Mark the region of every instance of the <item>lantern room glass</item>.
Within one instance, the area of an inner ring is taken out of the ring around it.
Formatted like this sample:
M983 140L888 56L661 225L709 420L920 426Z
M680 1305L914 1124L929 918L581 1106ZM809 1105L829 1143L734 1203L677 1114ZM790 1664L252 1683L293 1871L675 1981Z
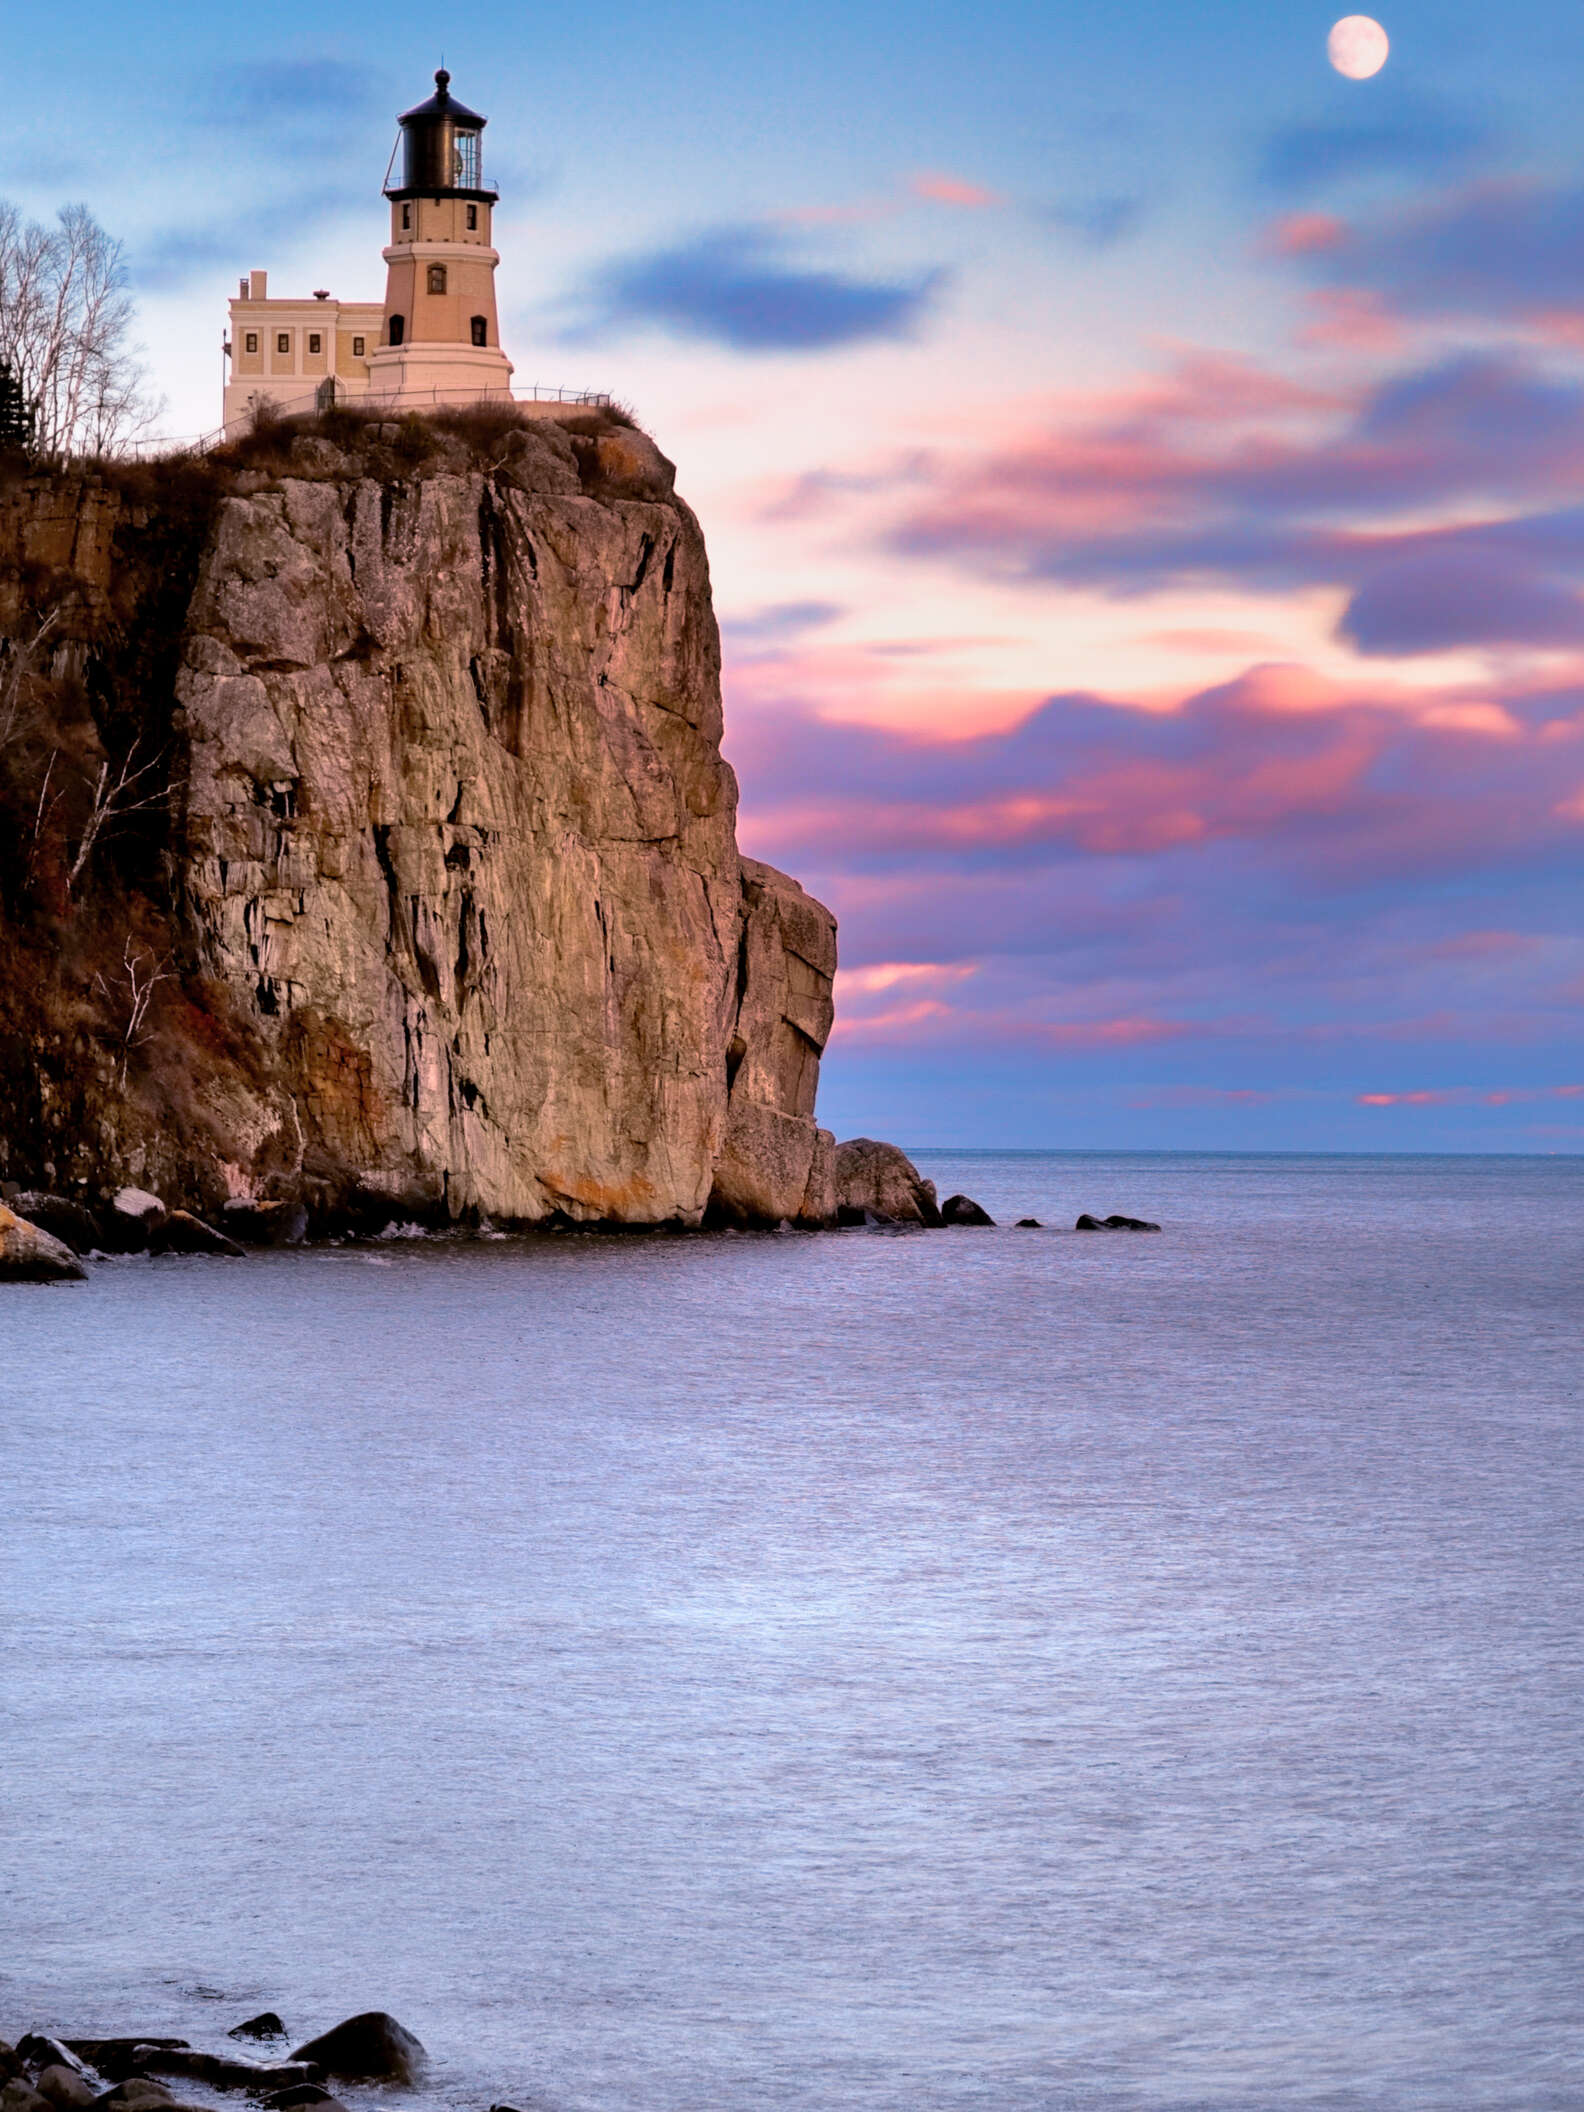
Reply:
M454 187L461 190L476 190L482 188L481 157L481 136L478 131L458 131L454 137Z

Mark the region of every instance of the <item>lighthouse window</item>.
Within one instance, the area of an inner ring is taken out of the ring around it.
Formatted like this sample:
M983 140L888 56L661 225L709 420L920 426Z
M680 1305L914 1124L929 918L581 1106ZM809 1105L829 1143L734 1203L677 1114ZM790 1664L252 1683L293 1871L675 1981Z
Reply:
M282 332L277 334L277 351L279 355L289 355L291 347L291 342L289 333Z
M404 318L400 315L392 315L389 324L389 341L392 346L400 346L404 340Z
M487 345L487 325L486 318L481 315L476 315L471 318L471 340L473 345L481 347Z
M365 338L361 336L354 336L352 343L352 352L354 357L360 359L365 356Z
M402 218L401 225L404 230L411 228L411 205L404 203L402 207Z
M245 351L250 354L257 354L259 347L259 338L257 333L250 332L245 335Z
M478 226L478 207L474 204L469 204L466 209L466 226L469 231L476 231Z
M480 189L480 135L476 132L458 132L455 141L455 188L464 189Z
M447 271L444 265L432 265L428 267L427 280L428 292L432 295L445 293L447 289Z
M322 350L322 339L319 333L310 333L308 341L308 348L310 355L319 355Z

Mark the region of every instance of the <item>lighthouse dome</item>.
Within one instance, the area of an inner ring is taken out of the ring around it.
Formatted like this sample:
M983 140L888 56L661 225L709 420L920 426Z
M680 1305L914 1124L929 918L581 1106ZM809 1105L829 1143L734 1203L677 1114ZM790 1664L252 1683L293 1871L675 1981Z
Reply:
M435 95L400 116L403 164L401 185L386 188L390 198L460 196L492 203L499 193L486 185L482 169L481 133L488 120L450 95L450 75L443 67L435 73Z

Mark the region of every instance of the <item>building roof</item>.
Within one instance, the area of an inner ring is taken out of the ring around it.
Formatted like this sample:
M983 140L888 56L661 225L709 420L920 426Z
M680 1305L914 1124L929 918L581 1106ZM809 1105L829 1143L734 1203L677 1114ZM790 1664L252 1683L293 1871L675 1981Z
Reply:
M436 92L430 99L402 114L398 122L404 126L414 122L443 118L464 129L482 128L488 120L459 102L449 94L450 73L442 67L435 72Z

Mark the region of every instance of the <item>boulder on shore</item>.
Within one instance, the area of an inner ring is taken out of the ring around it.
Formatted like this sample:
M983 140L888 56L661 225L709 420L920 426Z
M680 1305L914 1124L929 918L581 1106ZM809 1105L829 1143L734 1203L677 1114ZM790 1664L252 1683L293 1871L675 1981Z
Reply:
M177 1209L169 1213L152 1237L150 1250L157 1254L201 1254L241 1257L245 1251L237 1242L185 1210Z
M250 1198L234 1198L223 1206L221 1217L226 1234L248 1245L273 1246L301 1244L308 1230L308 1212L302 1204L283 1200L257 1200Z
M60 2112L80 2112L94 2102L97 2092L77 2067L57 2063L44 2068L37 2077L35 2087L39 2095Z
M117 1191L101 1216L105 1250L120 1254L140 1253L147 1250L153 1236L165 1221L166 1211L160 1198L147 1191L128 1186Z
M940 1207L941 1224L947 1226L993 1227L996 1221L975 1201L964 1194L958 1193L948 1198Z
M1162 1229L1158 1223L1113 1213L1102 1220L1087 1212L1081 1214L1076 1221L1075 1229L1081 1231L1158 1232Z
M86 1272L69 1245L4 1206L0 1206L0 1282L48 1282L85 1280Z
M416 2081L426 2058L423 2044L386 2012L367 2012L353 2017L293 2050L292 2060L314 2063L329 2076L348 2081L364 2080L409 2083Z
M9 1198L9 1206L16 1214L59 1240L79 1255L87 1254L100 1244L100 1228L94 1213L79 1201L42 1191L23 1191Z
M835 1191L838 1221L846 1226L871 1222L939 1226L942 1221L934 1183L923 1178L898 1147L864 1137L837 1144L835 1155Z

